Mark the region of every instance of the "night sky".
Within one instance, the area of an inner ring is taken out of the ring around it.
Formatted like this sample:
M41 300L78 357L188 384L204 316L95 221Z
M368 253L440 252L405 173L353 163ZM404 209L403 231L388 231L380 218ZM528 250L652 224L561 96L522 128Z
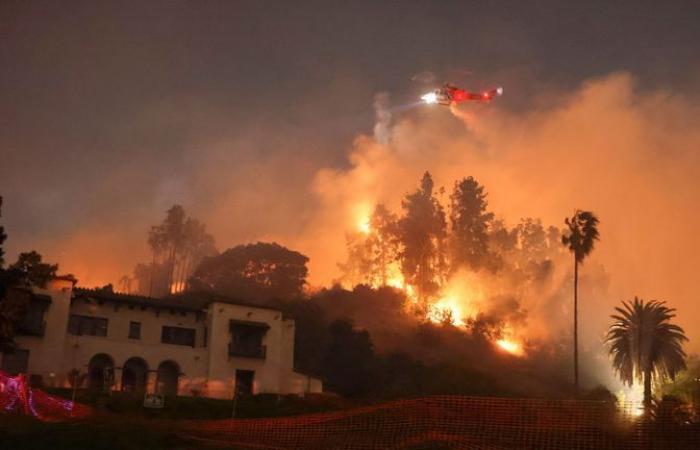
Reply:
M640 89L667 89L688 98L697 98L700 75L700 2L424 1L320 2L48 1L0 1L0 192L5 198L2 221L9 235L7 245L9 261L20 251L35 248L50 260L64 262L79 243L89 242L93 251L124 261L121 271L145 253L145 230L162 218L165 209L176 201L207 221L221 247L274 234L281 221L290 231L302 230L315 202L306 191L319 168L344 168L353 139L360 133L371 134L374 118L372 103L376 92L389 92L394 105L411 101L426 90L425 84L410 80L417 72L432 71L437 82L452 81L468 87L506 86L501 107L523 112L542 101L539 94L570 90L585 80L623 70L633 75ZM110 255L109 247L131 235L120 255ZM280 196L262 195L261 182L275 187ZM81 239L81 233L99 236L94 240ZM212 217L230 217L224 225ZM80 270L64 264L64 272Z

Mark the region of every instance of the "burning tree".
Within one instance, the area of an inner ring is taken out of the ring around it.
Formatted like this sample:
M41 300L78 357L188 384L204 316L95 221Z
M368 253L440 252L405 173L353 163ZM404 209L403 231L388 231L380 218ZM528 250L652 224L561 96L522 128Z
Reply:
M186 290L188 278L203 258L216 254L213 237L207 233L205 225L195 218L187 217L184 208L179 205L175 205L167 211L165 219L160 225L152 226L148 233L148 243L152 253L152 259L150 267L144 264L139 264L135 267L134 272L140 294L157 297Z
M399 247L397 217L382 204L378 204L367 222L362 224L360 231L348 234L347 238L348 258L346 263L340 265L344 278L354 284L363 283L373 286L399 285L398 267L396 263L399 253Z
M446 276L447 268L445 253L446 249L447 226L444 209L434 194L434 183L430 174L426 172L421 181L419 189L405 197L402 203L404 215L398 222L398 234L401 247L400 255L401 267L406 283L415 287L417 298L423 307L427 307L429 299L437 293Z
M478 269L487 265L489 261L489 238L488 233L490 226L494 219L494 214L487 211L488 204L486 200L487 195L483 188L472 176L456 182L450 198L451 248L451 269L454 270L463 265L473 269Z

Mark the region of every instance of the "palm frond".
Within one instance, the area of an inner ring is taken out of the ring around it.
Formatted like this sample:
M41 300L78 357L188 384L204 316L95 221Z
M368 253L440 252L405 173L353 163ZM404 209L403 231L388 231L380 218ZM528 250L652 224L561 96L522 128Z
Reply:
M659 378L674 378L677 373L685 369L685 353L682 347L684 342L688 340L682 328L669 322L675 315L675 309L667 307L665 302L654 300L646 302L636 297L631 302L623 301L621 307L615 307L616 314L610 316L614 321L609 328L605 340L612 358L612 366L623 382L631 385L635 379L641 380L645 371L649 371Z

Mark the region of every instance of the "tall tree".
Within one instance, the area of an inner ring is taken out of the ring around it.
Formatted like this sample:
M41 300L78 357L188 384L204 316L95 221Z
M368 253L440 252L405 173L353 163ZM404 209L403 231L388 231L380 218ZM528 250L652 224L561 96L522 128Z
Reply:
M350 233L346 236L348 256L346 263L339 265L344 275L344 280L349 282L353 285L364 283L377 287L387 285L392 271L398 269L397 264L399 245L397 234L397 217L382 204L378 204L370 217L366 228L356 232Z
M57 265L44 263L40 254L34 251L19 254L18 260L6 269L0 268L0 347L12 346L15 329L22 320L31 297L31 287L44 287L56 275Z
M370 276L372 285L386 286L389 280L391 266L396 260L398 256L397 217L382 204L378 204L375 208L369 222L370 227L367 242L369 247L370 261Z
M420 187L413 193L406 196L402 202L404 214L398 223L398 234L401 247L400 256L402 272L407 283L415 287L419 299L425 308L430 299L438 290L445 277L446 262L445 257L446 223L444 209L434 194L434 183L430 174L426 172L421 180Z
M181 205L173 205L166 213L166 217L162 224L152 227L149 233L148 241L155 255L162 257L168 268L168 274L163 290L167 293L171 293L173 289L173 282L176 258L184 243L185 237L185 225L186 215L184 209Z
M197 268L191 280L192 290L204 290L249 301L264 302L273 298L289 300L301 295L308 272L306 265L309 259L300 253L286 248L276 243L260 243L241 245L227 250L216 256L205 258Z
M574 384L577 390L579 386L578 336L578 270L579 266L592 251L595 243L599 238L598 225L599 221L595 215L589 211L576 210L574 214L571 218L565 218L565 223L568 229L562 236L562 242L574 256L574 368Z
M205 225L196 219L187 217L184 208L179 205L173 205L167 212L164 220L160 225L152 226L148 234L148 243L152 253L152 257L148 295L157 297L185 289L187 280L197 265L204 257L216 254L213 237L207 233Z
M42 262L42 256L35 251L25 252L20 254L16 262L9 266L9 271L16 271L22 284L27 287L35 286L44 288L49 281L56 276L58 268L58 264L51 264Z
M452 269L454 270L463 265L474 269L478 269L486 265L489 253L488 230L494 219L494 214L487 211L488 203L486 199L487 195L483 188L472 176L456 182L450 197L450 214L452 246Z
M599 238L598 227L598 219L591 211L586 211L576 210L572 216L563 220L567 227L567 231L561 236L561 241L569 250L574 256L574 385L578 391L579 386L578 379L578 267L593 250L595 243Z
M365 330L355 330L351 321L345 320L336 320L329 325L330 339L323 361L323 375L326 380L330 390L346 396L355 397L366 393L371 385L371 365L374 357L373 346L369 333Z
M652 400L652 377L662 381L667 378L674 379L677 373L686 368L684 351L682 345L687 339L682 328L670 322L675 315L675 309L667 307L664 302L656 301L645 302L635 297L633 302L623 302L623 307L616 307L617 314L611 316L614 320L607 333L606 342L610 346L609 351L613 359L612 364L622 381L631 386L635 380L643 382L645 409L648 413Z

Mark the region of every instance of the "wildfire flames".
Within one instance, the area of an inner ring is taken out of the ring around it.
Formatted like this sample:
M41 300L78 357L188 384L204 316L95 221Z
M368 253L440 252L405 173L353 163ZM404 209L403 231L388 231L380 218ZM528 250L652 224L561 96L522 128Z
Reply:
M429 306L424 319L434 323L447 323L459 327L466 327L470 319L476 319L479 312L477 305L484 301L485 297L484 289L480 286L475 278L469 279L459 274L443 288L440 297ZM420 303L414 287L406 282L397 264L393 262L388 269L389 275L384 283L377 282L369 284L376 289L385 285L403 291L409 301L406 306L408 311L415 311L415 307ZM499 349L511 355L521 357L526 355L523 342L516 337L511 324L504 324L500 329L497 338L492 339L493 344ZM369 217L364 217L358 221L357 232L364 236L370 235L372 231Z
M503 338L505 339L499 339L495 342L500 348L511 354L518 356L524 356L524 351L522 345L518 342Z

